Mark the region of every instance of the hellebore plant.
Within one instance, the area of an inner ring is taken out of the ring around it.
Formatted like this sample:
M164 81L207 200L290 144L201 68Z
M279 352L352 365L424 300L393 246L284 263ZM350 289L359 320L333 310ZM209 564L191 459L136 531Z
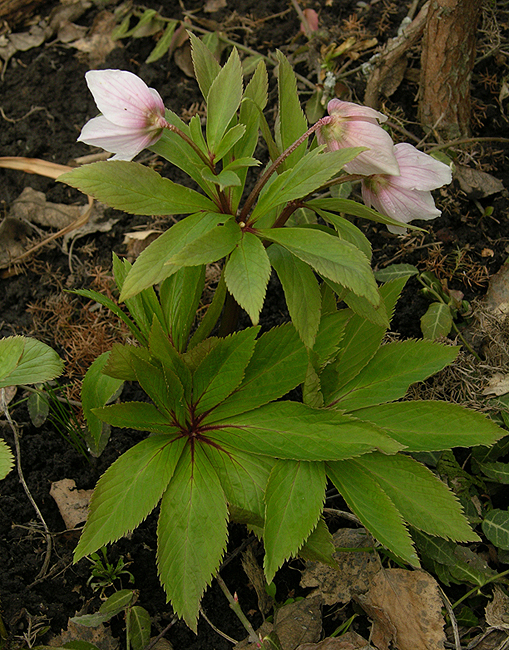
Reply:
M110 307L128 326L135 343L117 344L93 363L83 382L83 405L96 453L101 453L111 426L140 429L152 434L119 457L99 480L92 499L89 517L75 553L76 561L133 530L160 503L157 558L160 580L175 611L196 631L201 596L217 571L227 543L229 519L244 523L265 542L265 574L269 583L285 560L296 555L330 561L335 547L322 515L327 480L331 481L362 523L383 546L412 566L420 565L407 525L428 533L460 541L479 539L468 523L454 494L427 468L412 458L411 453L494 443L504 432L482 415L445 402L400 401L409 386L440 370L454 359L459 349L425 340L381 344L405 278L377 285L370 267L371 247L364 234L344 216L355 215L397 227L401 223L357 202L332 196L330 188L361 173L405 176L404 164L379 123L384 117L369 109L331 101L330 114L309 128L299 102L293 70L283 55L278 53L279 112L273 139L263 113L267 102L267 74L262 62L244 89L241 63L235 49L222 68L201 40L191 35L196 78L208 106L205 133L197 115L187 125L168 109L163 117L156 92L116 71L95 72L88 80L104 119L87 124L80 138L130 158L149 136L151 150L186 172L201 191L184 187L135 162L113 160L84 166L59 178L120 210L143 215L186 215L148 246L132 266L114 255L114 276L128 314L106 297L86 289L77 292ZM280 279L292 322L263 332L258 324L272 268ZM222 261L222 275L210 305L197 327L194 322L204 286L206 264ZM261 130L271 157L249 194L244 191L249 168L261 165L254 155ZM150 400L106 405L126 381L137 381ZM237 330L236 317L240 305L249 315L253 326ZM302 401L281 399L300 385ZM425 194L437 178L424 185L421 176L415 190Z

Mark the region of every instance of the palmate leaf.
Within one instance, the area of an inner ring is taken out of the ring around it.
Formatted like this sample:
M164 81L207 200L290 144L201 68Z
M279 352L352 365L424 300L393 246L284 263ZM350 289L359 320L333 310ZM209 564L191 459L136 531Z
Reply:
M93 408L92 411L99 419L113 426L121 428L132 428L142 431L148 431L156 433L173 434L178 433L178 429L174 426L171 416L166 413L162 413L154 406L146 402L126 402L128 403L114 404L99 408Z
M64 365L58 354L52 348L36 339L20 336L11 336L0 340L0 388L13 385L42 383L55 378L63 372Z
M335 550L335 546L333 538L324 520L320 518L316 526L307 539L304 544L299 550L299 556L305 560L316 561L328 564L332 566L338 566L333 556Z
M401 342L389 343L379 348L368 364L356 377L329 397L329 405L350 411L402 398L410 385L418 381L422 381L442 369L454 360L458 353L459 348L439 344L423 340L419 341L409 340Z
M256 337L259 331L259 327L251 327L219 340L215 346L199 365L193 375L193 401L195 405L195 413L199 415L212 408L225 399L231 392L237 388L243 379L245 370L253 354ZM194 348L193 352L198 349Z
M490 445L505 435L505 431L481 413L468 409L456 404L438 401L411 400L407 401L380 405L353 411L352 415L362 420L366 420L387 430L390 436L405 446L407 452L433 451L449 449L456 447L470 447L476 445Z
M308 356L305 348L292 324L287 324L272 329L262 335L256 342L254 352L247 367L241 384L231 395L208 415L206 419L206 423L215 423L227 417L246 412L281 397L304 381L308 364Z
M264 536L265 555L264 566L267 582L271 582L277 570L287 558L295 555L316 526L322 511L325 494L326 478L323 463L284 461L278 460L272 470L265 493L266 506Z
M159 289L159 293L163 314L170 337L178 352L184 351L202 294L205 281L205 266L184 267L162 282Z
M204 195L161 176L152 169L139 163L117 160L115 161L103 161L85 165L58 177L58 181L63 182L88 194L112 207L132 214L153 215L187 214L201 210L213 211L215 207L214 203Z
M419 562L413 546L411 538L400 514L395 505L375 480L355 459L336 462L330 462L326 464L326 471L328 476L345 500L349 507L357 516L366 529L382 544L406 562L415 567L419 567Z
M218 569L227 542L227 502L217 474L201 445L195 444L193 454L188 446L179 462L177 469L162 498L157 532L158 536L157 560L160 580L176 614L184 619L191 629L196 631L200 602L205 589Z
M230 508L231 517L239 523L254 524L263 528L265 516L265 505L264 496L270 473L275 463L275 459L239 452L226 454L209 445L204 449L218 475Z
M374 355L379 348L386 330L385 326L370 321L357 314L352 314L347 324L340 346L340 351L334 366L328 368L327 382L322 376L322 387L327 404L332 394L355 377ZM406 282L406 277L384 284L379 290L389 319L391 318L397 300Z
M406 522L416 528L429 534L457 541L479 541L479 537L471 529L459 503L453 492L427 468L410 457L400 454L389 456L374 452L355 461L370 474L392 501Z
M254 325L258 323L259 317L264 301L268 282L270 277L271 269L270 263L264 247L259 238L250 232L244 232L241 239L231 253L224 272L225 281L229 291L238 303L249 315Z
M140 255L129 272L125 280L120 297L121 301L132 297L144 289L160 282L177 271L180 267L167 265L168 260L182 250L189 244L214 229L219 223L223 223L231 217L215 213L199 212L183 219L171 227L147 247Z
M309 348L313 347L320 323L321 309L321 298L320 287L313 271L307 264L278 244L272 244L268 249L268 256L281 282L291 319L303 342Z
M99 480L93 494L90 505L90 511L86 525L75 552L74 558L75 562L105 545L118 539L138 526L156 506L171 478L183 449L184 441L172 439L169 435L158 435L148 438L134 446L117 459Z
M366 422L360 422L337 411L314 409L298 402L283 401L263 406L250 412L227 418L216 424L218 428L211 431L210 436L215 442L240 451L284 459L314 461L350 458L366 453L375 449L391 454L401 449L401 445L387 436L382 431Z
M366 297L372 304L377 305L380 300L377 286L373 276L369 262L365 255L350 243L316 229L308 228L286 228L261 229L258 234L264 239L278 243L294 255L308 264L324 277L343 285L357 294Z

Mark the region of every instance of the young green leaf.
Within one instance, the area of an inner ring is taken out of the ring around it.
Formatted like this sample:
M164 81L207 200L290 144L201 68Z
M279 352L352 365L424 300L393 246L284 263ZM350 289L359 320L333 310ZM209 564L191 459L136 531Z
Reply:
M262 238L278 243L291 253L314 268L319 274L343 285L357 294L365 297L374 305L379 304L380 298L368 259L352 244L318 230L307 228L276 228L258 231Z
M235 507L235 520L241 523L256 523L260 526L264 527L265 511L265 504L264 497L270 473L276 461L274 459L238 452L226 454L209 445L204 449L218 475L230 507Z
M297 89L295 74L287 58L278 49L276 56L278 63L277 71L278 83L278 121L276 131L276 140L281 151L286 149L305 133L308 127L307 121L301 107ZM303 142L285 161L285 169L291 169L306 152L306 142Z
M361 422L334 410L314 409L298 402L282 401L263 406L255 410L222 420L211 433L211 437L217 442L245 452L292 460L319 461L319 460L352 458L376 449L391 454L403 447L387 436L379 429L365 422Z
M316 526L322 511L325 494L326 478L323 463L316 463L278 460L271 472L265 494L266 507L264 537L265 554L264 567L267 580L270 583L278 569L286 559L295 555Z
M240 241L242 236L242 232L240 226L234 219L231 218L223 224L219 224L202 236L189 243L173 256L169 258L165 264L174 267L195 266L214 262L224 257L230 253Z
M365 527L376 539L402 559L415 567L419 567L419 562L413 546L411 538L400 514L393 502L372 477L356 459L326 463L326 473L354 513Z
M57 377L63 372L64 364L58 355L52 348L36 339L20 336L11 336L0 340L0 389L12 385L43 383Z
M96 358L87 371L83 379L81 394L83 413L86 419L88 432L86 437L88 446L93 456L99 456L104 449L109 437L109 425L103 422L92 412L92 408L105 406L119 391L123 385L124 381L102 373L110 355L109 350Z
M184 394L187 400L191 398L192 379L191 372L174 346L163 330L159 322L155 320L149 338L149 349L152 356L160 361L165 371L169 370L177 376L184 389Z
M504 462L496 462L492 463L487 463L479 464L479 467L483 474L490 479L502 484L509 484L509 464Z
M243 79L241 63L236 49L234 47L228 60L210 86L207 97L207 113L206 134L209 150L215 154L230 122L236 113L242 99L243 87Z
M509 513L507 510L493 509L488 512L482 523L482 529L489 541L493 543L495 547L504 550L509 550Z
M299 557L310 561L321 562L336 567L337 563L334 558L335 548L333 538L324 520L321 518L314 529L306 540L304 544L299 550Z
M448 336L452 328L453 322L453 317L449 306L439 302L434 302L429 307L427 311L421 318L421 330L425 339L435 340L444 337Z
M294 167L280 174L269 184L265 186L253 211L250 220L255 221L273 208L292 200L304 197L316 190L340 171L346 164L356 157L363 149L362 147L342 149L324 153L322 146L308 153L296 163Z
M281 397L304 381L308 363L308 356L305 348L292 324L288 324L272 329L265 333L257 340L253 355L247 367L241 384L228 398L208 415L206 419L208 423L217 422L226 417L233 416L253 409Z
M172 476L184 446L184 440L175 440L166 435L157 435L148 438L134 446L117 459L99 480L92 496L88 519L74 555L75 562L110 542L115 541L139 525L156 506Z
M167 178L162 177L152 169L139 163L117 160L115 161L103 161L85 165L59 176L58 181L63 182L88 194L112 207L132 214L153 215L187 214L201 210L213 211L216 207L210 199L194 190L175 183Z
M353 216L364 218L379 223L401 227L401 222L381 214L359 202L344 198L330 198L329 197L312 199L306 202L307 206L313 209L319 209L349 214ZM418 231L422 229L410 224L405 224L405 227Z
M226 546L227 536L227 505L225 496L216 472L200 444L195 444L192 454L189 445L181 458L175 473L162 498L158 528L158 543L157 558L160 580L176 614L184 619L190 628L196 631L200 604L203 593L217 570Z
M418 381L423 381L452 362L458 354L459 348L439 344L428 341L407 340L406 341L390 343L380 347L371 360L356 377L338 391L330 398L329 405L349 411L396 400L403 397L410 385Z
M151 622L150 616L146 610L142 607L136 605L126 610L126 634L129 641L127 645L134 650L143 650L148 644L150 640Z
M159 291L159 295L166 325L172 341L178 352L184 351L202 294L205 282L205 266L196 266L184 267L162 282Z
M195 35L188 30L189 39L191 43L191 51L194 69L197 81L203 96L206 100L210 87L221 70L221 66L208 47Z
M271 264L274 268L281 282L291 319L303 342L307 347L312 348L314 344L320 322L321 310L321 294L318 282L312 269L297 257L278 244L273 244L266 250Z
M384 282L384 283L401 278L408 278L419 274L419 270L415 266L408 264L393 264L375 272L375 278L380 282Z
M177 271L181 267L168 265L168 261L187 246L215 228L219 223L223 223L231 217L221 214L199 212L179 221L149 245L140 255L129 272L125 280L120 297L121 301L132 297L144 289L160 282Z
M14 463L14 457L8 446L4 440L0 439L0 480L6 477L12 468Z
M429 534L443 537L457 541L476 541L480 539L469 526L457 498L451 490L427 468L410 457L400 454L389 456L374 452L365 456L357 461L373 478L392 501L406 522L416 528Z
M445 450L455 447L470 447L474 445L491 445L506 433L492 421L482 414L456 404L438 401L411 400L355 410L352 414L361 420L368 421L388 431L389 435L405 446L407 451L411 452Z
M223 170L217 174L215 174L207 167L202 168L202 177L207 181L218 186L220 191L222 191L228 187L240 187L241 183L239 176L234 171L228 170Z
M377 325L355 313L346 326L337 361L335 365L338 371L337 382L338 389L351 381L370 360L379 348L386 331L386 326ZM389 319L391 318L395 305L406 282L405 278L389 282L379 288L379 292L384 302L385 309ZM326 391L326 401L328 401L328 395L333 394L332 387Z
M327 222L333 225L340 238L350 242L362 251L370 261L371 260L372 252L371 244L365 235L356 226L346 219L333 213L317 209L316 212Z
M193 374L193 401L196 407L196 414L202 414L221 402L238 387L244 376L245 370L253 354L256 337L259 331L259 327L253 327L235 333L219 341L211 351L203 360Z
M135 370L138 381L141 387L151 399L159 411L172 422L173 420L173 414L177 415L177 421L183 423L186 412L183 386L176 374L171 369L167 368L163 369L156 361L149 362L138 357L133 357L133 366Z
M233 147L243 136L246 130L246 126L243 124L237 124L226 131L225 135L223 136L216 149L214 163L216 163L223 159L226 154L228 154ZM238 183L240 186L240 178ZM235 186L235 183L231 184Z
M259 316L262 308L271 271L269 259L263 245L258 237L249 232L244 232L240 241L233 250L225 267L224 276L227 288L237 302L249 315L254 325L258 323Z
M157 42L156 46L145 61L148 64L155 62L164 56L169 50L175 29L179 21L175 20L170 20L167 25L161 37Z
M41 389L29 394L27 401L27 405L30 418L33 425L38 428L46 422L49 412L49 400L47 395L42 388L43 385L38 385Z
M174 425L171 415L167 413L162 413L153 405L146 402L126 402L128 403L116 404L92 409L92 412L101 420L119 428L132 428L142 431L148 431L157 433L172 434L177 434L179 430Z
M224 304L226 296L226 285L224 279L224 269L223 271L215 291L212 301L208 307L206 312L192 336L188 345L188 350L193 349L196 345L200 343L211 333L221 314Z

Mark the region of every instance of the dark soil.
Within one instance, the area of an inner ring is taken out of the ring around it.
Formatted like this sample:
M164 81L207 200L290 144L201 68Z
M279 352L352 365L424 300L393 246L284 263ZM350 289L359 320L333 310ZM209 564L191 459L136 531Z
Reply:
M80 489L92 489L100 476L119 455L145 436L140 432L115 430L101 458L85 458L71 446L58 426L47 424L38 430L30 423L25 404L10 407L22 434L20 459L26 482L52 534L54 547L47 576L38 580L47 545L34 510L14 471L0 484L0 587L1 613L9 635L7 648L22 646L21 636L28 635L31 617L44 617L53 633L58 633L78 611L96 612L101 602L88 585L90 566L86 559L72 565L72 552L77 540L76 534L67 532L49 489L52 482L72 477ZM88 146L76 142L81 126L98 112L83 78L90 61L57 39L25 52L17 52L5 67L0 85L1 108L0 155L21 156L64 164L91 152ZM452 288L463 292L467 301L484 295L490 278L506 259L509 238L506 222L508 211L507 191L474 203L454 184L436 194L443 216L425 225L427 232L402 239L388 233L384 227L359 222L373 245L375 266L382 268L393 261L415 264L422 270L432 270ZM92 286L94 279L111 275L111 251L125 256L124 233L151 221L107 210L104 218L119 218L110 232L82 237L73 249L73 273L69 272L68 258L57 243L45 247L16 273L0 278L0 336L32 334L54 346L65 359L72 356L54 326L44 328L44 315L34 328L33 304L42 304L65 289ZM228 7L211 14L202 12L203 1L186 2L187 11L196 11L196 24L210 28L225 25L231 38L265 54L279 48L291 54L303 41L296 13L278 0L228 0ZM165 57L152 64L143 63L155 45L154 38L128 38L96 67L125 69L136 73L160 93L167 107L181 115L200 99L197 83L178 68L173 57ZM129 562L140 604L150 612L154 634L166 627L174 616L157 579L155 564L155 530L156 512L127 538L110 547L109 559L114 562L121 556ZM373 2L371 8L359 9L355 2L300 2L319 11L324 43L342 40L341 25L356 12L381 42L394 35L408 7L387 2ZM488 57L475 71L473 89L474 105L473 136L488 137L508 136L507 120L497 100L499 85L485 81L489 77L501 82L508 64ZM83 202L79 193L50 179L8 169L0 169L0 200L4 215L26 186L45 192L48 201L59 203ZM232 525L228 553L234 556L221 573L256 628L261 622L255 591L249 584L235 551L247 537L246 529ZM429 304L416 280L409 281L396 312L392 328L403 337L420 337L419 320ZM459 161L489 171L509 186L508 145L486 142L472 145ZM177 650L220 650L232 647L200 618L197 637L178 621L165 636ZM246 634L215 583L202 601L205 614L224 632L240 641ZM403 118L419 139L424 134L416 123L415 85L406 80L381 110ZM276 281L272 280L261 322L267 328L287 319L286 307ZM300 594L298 561L278 573L276 578L278 602ZM183 18L180 4L175 0L145 2L166 17ZM362 101L365 79L358 73L347 78L353 100ZM85 27L93 25L101 9L91 5L76 22ZM295 66L300 74L317 81L304 61ZM3 426L0 433L13 449L15 444L9 426ZM163 174L182 182L179 171L164 165ZM55 4L38 5L42 17L49 15ZM81 300L69 297L79 320ZM112 632L121 636L122 620L113 621ZM418 51L412 54L411 66L418 67ZM490 217L480 212L492 205ZM331 618L331 631L339 623Z

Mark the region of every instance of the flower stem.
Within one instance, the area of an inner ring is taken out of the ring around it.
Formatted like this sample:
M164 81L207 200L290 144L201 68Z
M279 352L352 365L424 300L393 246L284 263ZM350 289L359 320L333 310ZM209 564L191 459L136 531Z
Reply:
M214 167L212 162L207 156L190 137L185 134L182 130L166 121L165 127L179 136L193 149L204 163L207 166L214 172Z
M264 173L258 181L247 199L237 220L237 221L247 223L247 217L259 194L271 176L284 161L289 156L311 135L323 124L330 120L327 116L318 121L311 127L280 155Z

